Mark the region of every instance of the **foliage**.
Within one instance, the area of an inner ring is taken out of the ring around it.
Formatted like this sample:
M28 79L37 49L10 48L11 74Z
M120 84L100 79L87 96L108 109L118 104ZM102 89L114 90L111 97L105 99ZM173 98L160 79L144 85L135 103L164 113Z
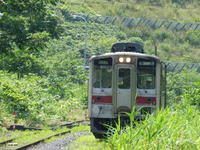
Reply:
M0 20L0 57L6 57L6 62L7 66L0 65L3 69L15 72L20 74L20 76L31 72L35 72L36 62L34 56L37 56L41 50L45 47L50 38L57 38L60 36L62 29L60 25L61 20L58 16L54 15L53 11L50 7L51 5L55 6L58 1L52 0L43 0L39 1L33 0L24 1L18 0L9 0L5 1L1 0L0 2L1 8L0 6L0 11L3 15ZM16 50L21 52L16 52ZM20 53L20 57L18 54ZM17 64L17 66L14 65Z
M182 95L183 99L184 102L189 104L194 105L200 106L200 82L198 82L200 81L196 82L191 86L187 86L186 89L185 93Z
M186 33L186 37L185 40L188 40L190 44L196 46L200 46L200 30L196 30L198 31L189 31Z
M187 0L117 0L119 1L113 0L86 0L83 2L80 0L65 0L65 4L71 4L66 6L70 7L71 12L75 12L79 13L96 14L106 16L116 16L133 17L137 18L141 17L148 18L167 19L183 21L188 21L190 22L195 20L199 18L198 14L199 12L199 8L200 2L197 0L191 0L190 2ZM83 7L80 9L81 5Z
M173 38L172 35L168 32L161 30L157 30L153 33L152 38L157 40L161 42L165 40L165 39L172 38Z
M57 124L62 121L78 119L85 117L83 111L87 105L86 71L83 68L83 55L84 47L87 47L87 55L89 56L96 53L99 53L98 48L102 48L102 52L109 51L108 47L109 47L117 40L111 36L115 37L115 31L117 27L103 25L82 23L66 21L65 24L65 30L60 40L55 39L51 39L46 48L45 48L37 54L29 55L29 49L21 51L21 49L16 46L10 55L4 54L1 55L1 69L18 73L18 77L14 74L5 72L1 72L1 78L0 82L2 91L0 95L2 104L6 106L2 115L4 125L7 125L13 122L12 112L17 112L17 120L22 123L28 125L34 125L34 126L48 123L49 124ZM6 114L10 114L10 119L6 117ZM97 42L95 47L92 42Z
M41 107L41 103L39 103L38 99L41 98L42 93L43 95L45 94L41 87L39 87L39 85L41 81L39 77L34 76L27 78L27 77L23 79L19 80L16 79L16 76L8 73L1 72L0 89L1 91L0 96L1 104L2 102L5 106L5 110L10 114L11 114L16 111L18 118L24 119L31 120L34 122L34 117L36 117L34 113L39 113L31 110L35 109L39 109L36 111L39 111Z
M198 10L199 2L196 0L194 0L188 3L188 1L164 0L155 0L130 1L132 0L125 1L121 0L117 1L106 1L90 0L84 1L84 11L76 7L82 5L82 1L78 0L74 2L70 0L65 0L65 4L70 3L70 8L73 13L94 14L98 16L106 16L143 18L161 19L170 20L180 20L180 22L193 22L194 20L198 20L199 8ZM116 24L121 28L115 30L118 34L111 37L117 37L117 42L122 41L127 41L134 37L142 39L143 43L148 43L148 46L144 45L145 49L145 52L152 54L156 44L158 50L158 54L162 60L169 61L174 61L200 63L199 42L198 37L198 31L191 31L193 30L187 32L183 31L179 32L163 29L159 29L153 30L143 26L131 29L127 27L124 27L120 22ZM90 49L93 53L90 54L97 54L94 49ZM101 24L99 24L98 30L101 30ZM92 32L88 29L87 29L88 33ZM98 48L102 51L102 47ZM192 58L194 59L188 59L188 57ZM90 25L90 23L87 24Z
M87 72L83 68L85 53L87 58L93 55L109 52L113 43L120 42L138 42L143 43L146 52L152 54L156 42L158 49L158 53L161 59L169 61L177 61L200 62L199 43L199 31L177 32L163 29L155 30L149 29L142 26L138 28L133 29L107 24L101 24L89 22L82 20L71 21L70 12L78 13L107 15L116 16L139 17L157 18L174 20L189 21L198 20L199 9L192 9L176 8L183 6L176 1L177 6L170 1L159 0L142 2L136 1L107 1L87 0L83 3L79 0L76 1L66 0L60 3L54 0L43 0L39 1L33 0L24 1L16 0L0 1L0 13L4 13L0 21L0 108L0 124L7 126L12 123L14 119L12 113L17 111L17 120L27 125L56 124L60 122L84 117L83 109L87 106ZM172 102L182 99L187 99L194 89L200 85L192 85L194 80L199 80L199 76L189 72L181 74L169 74L168 81L169 85L168 90L169 97ZM189 100L192 104L197 103L198 97L193 100ZM184 7L194 6L197 2L195 1L189 5ZM187 95L180 96L183 92ZM189 87L192 89L185 92ZM179 87L183 88L179 91Z
M144 45L143 40L141 38L137 37L133 37L129 39L130 42L134 42L139 43L142 45Z
M158 113L149 115L146 117L144 121L140 122L135 121L135 117L137 112L133 112L129 114L130 119L131 123L124 128L120 124L120 120L115 128L111 128L111 133L108 142L110 149L155 149L180 149L191 150L200 148L199 133L198 134L200 123L199 125L200 109L200 85L199 81L200 81L199 75L192 71L186 71L181 73L170 73L167 80L168 84L168 99L168 108L160 110Z
M21 79L17 79L16 75L0 71L0 77L0 105L3 106L1 112L1 122L5 125L12 123L14 118L12 117L12 113L15 112L17 113L17 121L21 121L27 125L34 125L50 123L56 123L56 121L68 120L74 116L69 113L78 108L82 111L83 105L79 99L84 99L84 95L79 95L75 96L77 92L82 91L82 88L71 85L66 85L65 89L64 89L66 93L65 97L61 99L60 96L55 94L53 96L51 93L52 88L47 79L33 75L25 76ZM85 101L86 100L82 100L84 104Z
M80 136L77 140L73 142L68 146L65 147L69 149L84 150L88 150L101 149L105 150L107 149L109 150L109 147L108 147L106 142L104 140L100 140L96 139L93 135L82 135L84 136Z
M178 6L182 7L194 2L199 2L196 0L140 0L143 2L147 2L155 4L157 3L158 4L168 4L166 3L176 4Z
M17 73L18 77L19 78L23 77L25 74L34 73L40 75L40 74L44 74L44 70L42 65L39 61L36 56L32 55L29 55L25 49L22 53L22 51L18 49L14 49L16 50L13 50L12 55L1 54L0 57L0 69L10 71L8 72L13 72Z
M10 132L12 131L6 132L8 133L2 134L0 132L1 139L5 139L3 141L10 140L8 139L15 138L13 141L15 143L17 143L17 145L11 145L7 144L2 146L1 144L0 148L3 149L19 149L19 147L24 146L22 145L33 143L39 140L41 140L47 138L54 137L54 135L57 135L70 130L65 127L61 127L63 128L58 128L55 130L46 129L42 130L36 130L38 131L33 130L17 131L17 130ZM1 142L2 140L0 141Z
M133 124L135 124L135 127L130 126L126 126L123 130L118 123L118 125L113 134L108 140L111 149L118 149L118 150L122 149L126 150L131 149L173 149L196 150L200 148L199 135L199 128L200 124L199 123L200 111L195 107L184 104L180 104L172 108L168 108L160 111L157 115L152 115L148 117L143 121L138 123L133 121Z
M56 1L55 0L45 1L47 0L42 1L28 0L30 1L9 0L5 2L3 1L0 2L1 3L1 7L0 12L2 12L3 16L0 21L1 28L0 29L1 33L1 37L0 40L2 44L1 45L1 52L7 53L12 49L12 45L15 44L21 49L29 48L32 51L37 51L39 47L44 47L44 43L48 38L49 36L54 37L58 37L59 33L60 33L58 29L59 18L54 18L57 16L53 16L51 11L48 9L47 5L51 4L52 5L56 5ZM9 41L5 41L4 39L5 38Z
M194 71L190 70L186 70L182 72L177 73L179 72L168 73L167 78L167 93L168 105L170 105L174 103L178 103L179 101L183 100L183 94L186 93L195 92L195 88L198 90L198 86L197 85L200 80L199 74ZM198 95L198 91L195 93ZM195 100L195 99L196 98L192 99ZM192 95L191 97L193 97ZM189 98L188 100L190 100Z

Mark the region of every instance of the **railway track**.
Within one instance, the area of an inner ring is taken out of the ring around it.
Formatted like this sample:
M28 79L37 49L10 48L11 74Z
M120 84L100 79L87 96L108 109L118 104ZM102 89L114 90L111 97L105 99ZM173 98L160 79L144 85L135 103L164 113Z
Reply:
M0 141L0 146L11 142L16 139L16 137L14 138L10 138L12 139L5 140L1 142Z
M25 150L29 148L38 144L43 143L47 140L52 138L55 137L61 136L66 134L66 135L71 133L72 128L81 124L88 125L89 123L88 121L82 120L83 121L68 122L59 126L60 127L51 128L54 130L58 129L62 127L67 127L67 129L63 131L53 134L47 136L42 138L37 139L31 142L25 142L22 144L15 143L16 140L20 138L22 138L22 136L15 137L5 140L1 142L0 143L0 150Z

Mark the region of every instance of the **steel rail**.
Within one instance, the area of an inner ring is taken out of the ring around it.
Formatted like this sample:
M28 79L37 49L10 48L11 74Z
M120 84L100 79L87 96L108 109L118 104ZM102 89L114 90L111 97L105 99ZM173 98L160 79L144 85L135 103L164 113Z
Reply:
M53 130L57 128L62 127L66 127L70 128L70 129L68 129L65 131L60 132L46 137L41 139L39 139L33 142L27 143L21 146L15 146L11 149L14 150L23 150L28 148L29 147L36 145L40 143L43 143L44 141L49 139L53 137L60 136L66 134L71 133L71 129L72 128L78 125L78 124L82 124L82 123L86 124L90 124L88 122L88 120L79 120L81 121L68 122L59 126L59 127L53 128L51 129ZM13 141L17 139L23 137L21 136L17 137L16 137L0 142L0 146L3 145L4 145ZM0 147L0 149L2 148L4 147Z
M56 136L60 136L71 132L71 130L66 130L68 131L64 131L53 135L51 135L42 139L40 139L34 142L23 145L16 148L13 149L15 150L22 150L27 149L27 148L38 144L44 142L44 141Z
M0 141L0 146L3 145L7 144L7 143L11 142L17 138L18 137L13 137L15 138L8 139L1 142Z

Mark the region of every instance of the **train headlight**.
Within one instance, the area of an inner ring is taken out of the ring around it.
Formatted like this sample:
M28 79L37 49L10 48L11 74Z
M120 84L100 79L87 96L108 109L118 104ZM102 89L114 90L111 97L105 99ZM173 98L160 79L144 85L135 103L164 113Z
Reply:
M122 63L124 62L124 58L123 57L119 57L119 62Z
M129 57L127 57L126 60L127 63L130 63L131 62L131 58Z

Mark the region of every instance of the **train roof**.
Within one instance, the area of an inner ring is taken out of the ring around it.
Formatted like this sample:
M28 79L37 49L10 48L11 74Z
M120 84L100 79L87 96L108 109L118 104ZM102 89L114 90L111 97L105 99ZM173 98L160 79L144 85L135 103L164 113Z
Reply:
M102 58L110 56L124 56L122 55L127 56L128 55L129 56L144 57L150 58L158 60L160 60L159 57L152 55L142 53L130 52L109 52L111 53L107 53L99 55L95 55L90 58L90 60L92 60L96 58Z

